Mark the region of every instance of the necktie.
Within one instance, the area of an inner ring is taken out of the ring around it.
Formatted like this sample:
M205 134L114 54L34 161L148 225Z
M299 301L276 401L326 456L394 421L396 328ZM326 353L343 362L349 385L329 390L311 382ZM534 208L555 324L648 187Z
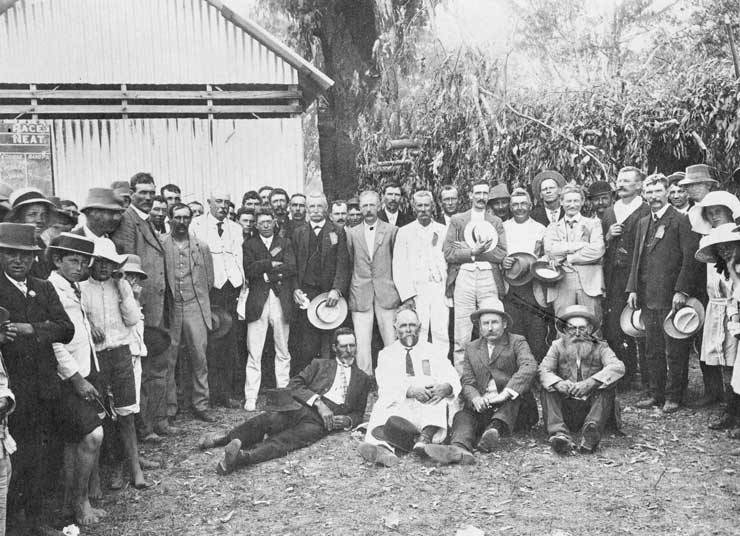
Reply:
M74 293L78 300L81 300L81 292L79 286L76 282L72 282L70 283L73 289Z
M221 221L217 222L217 228L218 236L221 237L222 237L224 231L223 230L223 223L224 222Z
M576 224L576 220L569 220L567 223L570 228L572 229L575 225Z
M406 372L407 376L415 376L414 371L413 362L410 354L411 348L407 346L406 351L405 359L406 363Z
M348 383L349 367L341 364L340 369L341 376L340 383L340 388L342 395L342 404L346 402L346 398L348 389Z
M313 231L316 236L318 236L321 231L322 227L317 225L313 227Z
M26 283L21 281L17 281L17 284L20 290L23 292L24 296L26 296L28 295L28 291Z

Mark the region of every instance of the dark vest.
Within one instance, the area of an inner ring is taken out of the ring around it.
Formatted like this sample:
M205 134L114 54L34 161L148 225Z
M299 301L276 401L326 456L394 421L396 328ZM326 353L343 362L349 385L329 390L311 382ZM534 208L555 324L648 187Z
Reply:
M319 287L321 283L320 279L321 275L322 242L311 227L308 231L309 239L308 247L309 255L305 272L304 283L308 286Z

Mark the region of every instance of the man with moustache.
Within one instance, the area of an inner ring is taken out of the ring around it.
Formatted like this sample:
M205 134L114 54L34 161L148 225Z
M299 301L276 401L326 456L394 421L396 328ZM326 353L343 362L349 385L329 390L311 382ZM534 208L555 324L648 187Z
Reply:
M225 445L224 459L217 465L217 472L223 476L240 467L253 465L272 459L284 456L289 452L308 446L333 431L350 430L362 421L372 380L358 368L355 361L356 343L352 329L343 327L334 331L332 348L336 359L314 360L296 376L291 379L287 388L274 390L267 393L269 399L282 397L286 399L285 406L262 412L244 422L227 433L220 432L204 436L199 442L199 448L204 449Z
M363 217L363 223L347 230L347 244L351 277L348 300L358 345L357 358L358 366L369 375L372 375L372 365L371 344L374 320L377 324L385 346L390 345L395 338L394 323L393 319L395 310L400 304L400 299L392 277L392 254L398 230L396 226L378 219L379 195L373 191L365 191L360 194L360 206Z
M458 213L459 203L458 191L455 186L448 184L442 187L439 195L441 207L442 209L441 214L437 219L438 222L446 226L449 226L452 216Z
M317 328L309 321L307 307L308 303L322 293L327 293L326 306L331 308L336 306L342 296L346 294L350 279L349 260L346 235L343 228L327 219L327 200L322 192L308 193L306 200L309 223L295 229L291 238L296 261L296 287L293 294L298 316L291 334L291 367L293 374L298 373L315 358L321 357L322 346L328 350L331 333Z
M149 218L156 190L154 178L148 173L139 172L130 179L131 195L131 204L122 215L120 224L111 236L119 253L138 255L142 262L142 269L149 277L142 282L142 304L145 325L160 329L165 327L165 302L166 282L164 252L158 235ZM166 405L166 378L167 364L164 354L154 355L150 353L142 362L141 409L140 415L142 424L141 434L144 439L158 440L161 435L171 434L167 420Z
M597 447L610 418L614 417L618 425L618 416L615 412L616 383L624 374L624 365L616 356L607 343L592 336L599 324L591 308L580 305L574 305L567 308L559 318L561 337L555 340L539 367L539 377L543 388L542 402L550 444L554 451L560 454L569 454L576 445L572 439L573 431L580 430L582 437L579 448L582 453L593 453Z
M338 199L332 202L331 207L329 218L332 222L342 227L346 225L348 210L347 201L342 199Z
M261 206L264 208L271 208L270 197L274 187L267 185L260 187L257 191L261 201Z
M454 362L456 369L461 373L465 346L472 338L472 325L469 320L470 316L479 306L482 300L503 295L505 290L500 265L506 255L507 245L502 222L498 217L486 212L486 205L489 195L489 186L487 181L478 179L473 185L470 196L472 205L470 210L453 216L447 231L443 247L443 252L448 265L446 296L453 299L455 311L454 334L455 341ZM485 221L492 225L497 235L497 244L491 249L492 239L481 240L471 246L465 242L465 230L468 224Z
M471 317L471 321L479 323L481 337L466 346L463 366L461 398L466 406L454 416L450 446L427 445L424 450L433 459L442 463L473 464L474 460L472 452L474 447L483 452L490 452L496 449L502 439L510 436L514 431L534 425L539 420L536 402L530 390L537 373L537 365L524 337L509 332L512 320L498 299L489 299Z
M500 183L502 184L497 184L491 189L487 206L487 210L489 210L504 222L511 217L510 210L510 195L506 183Z
M399 461L390 443L377 439L373 432L377 428L384 425L392 417L405 419L418 433L413 450L417 454L425 456L425 445L443 442L447 436L448 415L457 412L457 397L460 391L460 379L447 358L447 347L430 343L420 338L420 321L414 309L401 308L397 313L394 324L398 339L380 352L376 372L378 399L373 408L368 425L365 441L359 447L360 454L367 461L385 466L393 466Z
M589 185L588 190L587 198L591 206L591 216L603 220L606 209L612 206L614 199L614 193L609 183L605 181L595 181Z
M167 221L168 207L169 206L165 198L160 195L155 195L152 201L152 207L149 213L149 217L155 230L161 235L167 234L169 231L169 225Z
M643 191L651 211L650 215L642 217L637 224L633 261L627 286L629 304L633 309L641 308L646 335L646 359L649 370L649 386L645 397L636 403L637 407L645 409L661 405L664 413L672 413L678 410L684 396L688 381L688 363L690 340L678 340L667 335L663 328L664 319L673 310L677 310L685 304L689 296L696 295L699 265L694 256L698 248L698 235L692 232L688 218L675 210L668 202L668 181L661 173L648 177L644 182Z
M288 219L288 202L289 200L287 192L281 188L274 188L270 194L270 205L274 218L276 228L275 231L277 235L283 238L290 238L294 229L292 222Z
M409 213L400 210L400 202L403 196L401 186L395 182L390 182L383 188L383 206L378 212L378 217L381 221L389 223L399 228L413 221L414 217Z
M639 367L642 377L642 384L647 385L648 372L647 365L644 361L644 347L642 341L623 334L620 324L620 316L627 303L627 294L626 290L633 259L637 223L650 213L650 208L640 195L645 175L636 167L629 166L621 169L617 174L616 187L617 201L605 210L602 220L602 228L606 248L603 265L606 296L604 303L604 321L602 327L605 338L620 360L624 363L626 371L623 383L629 386L638 371L638 355L642 360Z
M122 217L122 215L125 210L121 204L117 201L115 193L112 189L104 188L91 188L88 192L87 198L80 211L85 215L85 223L76 228L73 233L87 238L93 241L103 238L108 238L119 227Z
M542 310L546 307L544 292L541 286L533 280L521 285L510 285L507 293L503 300L512 321L508 328L511 333L524 336L529 343L533 354L539 364L547 350L546 336L548 313ZM502 223L507 239L507 255L502 262L502 268L507 271L514 267L515 260L510 255L517 253L528 253L539 259L542 254L546 227L530 218L532 204L528 192L522 188L517 188L512 192L510 200L512 218Z
M561 220L564 216L564 211L561 205L561 190L566 184L565 178L558 172L551 170L545 170L536 175L532 181L532 192L533 198L540 201L537 207L533 210L531 215L532 219L546 227L553 223Z
M208 202L209 209L206 214L192 221L190 229L191 233L208 246L213 260L213 284L209 295L211 307L222 309L234 319L237 315L236 311L237 299L245 280L243 262L243 231L241 226L227 217L228 204L231 195L221 187L212 189ZM231 400L231 388L236 360L236 322L232 322L231 327L226 334L219 338L213 337L213 331L209 336L207 352L209 393L212 404L225 407L239 406Z
M291 227L293 230L306 223L307 209L306 200L306 195L300 193L296 193L291 196L289 206Z

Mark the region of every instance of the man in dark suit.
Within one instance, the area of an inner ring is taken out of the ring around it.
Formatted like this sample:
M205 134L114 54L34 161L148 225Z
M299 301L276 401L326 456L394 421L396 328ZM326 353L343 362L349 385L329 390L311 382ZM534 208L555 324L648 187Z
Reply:
M53 429L55 412L61 393L60 379L57 375L57 362L51 343L69 343L74 335L74 326L64 309L53 285L47 281L28 276L38 250L32 225L0 222L0 303L9 313L9 323L4 330L2 353L15 397L15 410L8 418L9 431L17 443L17 450L12 457L12 476L8 493L8 509L11 514L24 510L32 530L51 530L42 523L42 501L46 488L41 482L48 467L48 445Z
M297 307L301 307L321 293L328 292L327 307L333 307L337 304L340 297L346 293L349 282L349 260L345 233L343 227L327 219L328 203L323 193L309 193L306 199L306 203L309 222L293 231L292 241L296 260L296 288L292 294ZM328 349L329 332L320 330L309 322L306 309L301 309L291 333L292 376L299 372L314 358L320 357L322 346Z
M351 328L339 328L334 333L332 346L337 358L314 360L298 375L292 378L287 388L294 399L275 411L266 411L248 420L227 433L219 433L204 437L198 445L203 448L226 445L224 460L217 465L217 473L228 474L239 466L251 465L286 455L290 451L305 447L319 440L331 431L348 430L362 422L371 385L371 379L357 367L355 360L356 342Z
M396 181L386 184L383 190L383 206L378 212L378 219L397 227L401 227L411 222L415 219L411 213L405 212L400 210L400 202L403 196L401 187Z
M149 173L141 172L131 177L131 204L123 214L118 228L112 233L111 238L120 254L134 254L140 256L143 271L147 274L148 278L142 282L141 304L143 309L145 326L160 328L165 327L165 308L166 284L164 251L157 235L149 220L149 216L156 190L154 179ZM157 355L149 355L142 362L141 405L141 419L143 427L140 431L144 439L157 440L159 435L166 435L170 433L167 420L166 401L166 384L167 360L164 353Z
M534 200L539 200L536 208L532 211L531 218L546 227L564 218L565 214L560 202L560 196L561 190L566 184L565 178L558 172L550 170L544 170L535 176L532 182L532 195Z
M606 288L606 298L604 304L604 315L603 332L610 346L626 367L625 384L629 385L638 370L638 356L644 356L644 346L641 341L625 335L620 326L620 316L626 304L627 294L626 288L632 264L637 223L650 213L650 208L640 195L645 175L637 168L629 166L620 170L617 177L616 185L618 200L604 211L602 227L606 249L603 260L604 280ZM648 371L644 362L640 368L643 386L647 386Z
M245 400L245 410L254 412L261 381L261 359L267 333L268 325L272 325L275 349L275 372L277 388L285 387L289 381L291 357L288 346L290 323L293 313L293 300L294 278L296 269L293 248L289 239L278 236L275 231L275 221L270 209L261 209L256 212L256 223L258 235L245 241L243 247L244 271L250 288L245 307L245 319L247 323L247 341L248 357L246 369Z
M455 414L452 427L451 447L426 446L427 453L434 459L444 462L475 463L472 453L474 446L485 453L495 449L502 437L510 436L513 431L536 424L538 417L536 402L530 390L537 373L537 364L526 340L523 336L510 333L512 321L500 300L493 298L483 302L480 308L471 315L471 321L479 323L481 337L466 345L463 364L461 397L465 408Z
M646 330L646 358L650 371L648 395L636 404L639 408L648 408L656 405L663 406L664 413L672 413L678 410L688 382L688 361L690 341L671 338L663 330L664 319L673 310L679 309L696 290L699 265L694 256L698 248L698 236L692 232L688 217L679 213L668 202L668 181L661 173L647 178L644 183L644 194L652 213L639 220L631 270L627 286L629 305L634 308L641 308Z

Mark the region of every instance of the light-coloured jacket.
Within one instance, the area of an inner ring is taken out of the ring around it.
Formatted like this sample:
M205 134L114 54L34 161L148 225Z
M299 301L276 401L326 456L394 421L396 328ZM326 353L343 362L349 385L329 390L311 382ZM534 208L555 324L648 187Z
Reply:
M567 222L564 218L548 226L544 238L544 249L548 258L558 261L564 261L564 267L566 271L573 271L578 274L581 287L586 294L593 297L603 295L604 283L602 264L605 248L601 224L598 219L581 217L575 228L576 236L575 241L567 241ZM548 287L547 296L548 302L554 301L558 292L558 285ZM575 249L575 253L567 253Z
M227 218L223 220L223 233L221 237L218 236L217 224L218 220L208 212L194 219L190 227L190 233L194 235L207 246L212 257L213 275L213 281L212 286L220 290L228 280L234 288L239 288L244 284L245 278L243 262L243 231L241 226Z
M9 408L5 416L0 423L0 441L4 449L0 454L0 458L11 455L15 452L17 448L16 443L8 431L7 416L15 410L15 399L14 395L10 389L8 376L2 355L0 353L0 398L5 397L9 398Z
M433 221L426 227L422 227L418 221L413 221L398 230L393 253L393 278L402 302L417 295L422 285L435 284L444 294L447 272L447 265L442 251L442 247L446 234L446 226Z
M625 370L623 362L619 360L605 341L594 343L591 353L581 361L581 374L583 380L593 378L601 382L600 389L605 389L624 376ZM557 339L553 343L548 352L539 366L539 375L542 386L550 391L554 390L554 385L561 380L568 380L576 383L578 374L576 356L567 353L562 339Z
M92 278L80 283L83 308L86 312L90 323L103 331L105 335L104 341L95 345L95 350L99 351L111 349L121 346L128 346L131 339L130 327L134 326L140 321L140 308L134 296L130 285L125 279L101 281L97 281Z

